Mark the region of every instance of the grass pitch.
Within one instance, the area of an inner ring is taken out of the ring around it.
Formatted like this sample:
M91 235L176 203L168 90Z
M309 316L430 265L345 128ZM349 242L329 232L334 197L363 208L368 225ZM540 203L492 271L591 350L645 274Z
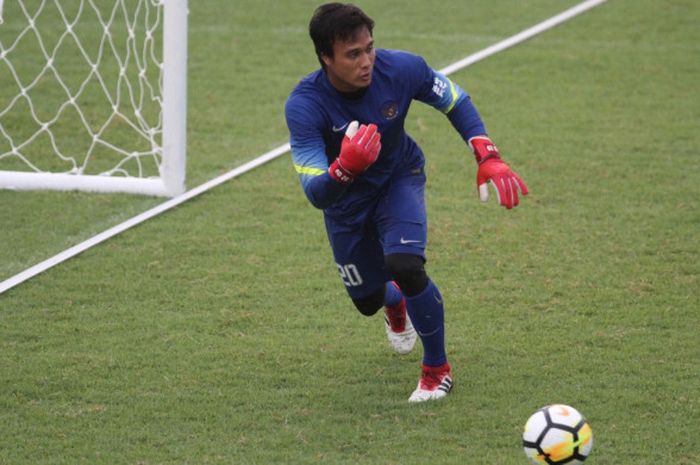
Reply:
M700 252L700 165L698 158L700 12L690 0L635 1L615 0L545 34L452 76L474 99L503 155L528 183L532 193L512 212L476 200L473 159L442 114L415 104L406 127L428 155L429 271L446 299L448 352L455 371L455 391L443 402L415 406L405 402L419 376L420 351L402 358L389 351L380 319L360 317L345 296L326 243L320 214L306 203L287 157L247 174L27 282L0 297L0 464L452 464L525 465L519 437L525 420L541 405L558 402L574 405L592 422L595 444L588 464L699 464L700 386ZM315 2L191 2L189 181L191 187L287 141L281 106L294 83L316 65L305 27ZM576 2L541 0L530 2L442 2L437 13L429 2L369 1L361 5L377 20L377 45L417 51L437 69L563 10ZM161 201L129 196L0 192L0 280Z

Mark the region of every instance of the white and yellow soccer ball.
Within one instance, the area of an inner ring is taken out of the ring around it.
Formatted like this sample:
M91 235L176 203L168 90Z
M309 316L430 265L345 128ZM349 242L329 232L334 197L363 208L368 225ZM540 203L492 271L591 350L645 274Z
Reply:
M581 464L591 452L593 441L592 430L587 420L573 407L561 404L555 404L541 408L530 417L526 423L523 434L523 445L526 455L534 465L558 465L562 464L573 465Z

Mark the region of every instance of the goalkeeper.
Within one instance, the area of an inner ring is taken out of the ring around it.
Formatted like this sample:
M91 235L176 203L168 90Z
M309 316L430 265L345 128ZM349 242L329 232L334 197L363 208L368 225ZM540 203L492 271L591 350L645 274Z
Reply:
M404 130L404 122L412 100L421 101L443 112L474 154L478 166L477 184L482 202L488 199L487 182L494 185L499 204L509 209L519 205L519 193L527 195L527 187L501 158L469 96L445 76L430 68L421 57L402 51L374 49L373 20L353 4L329 3L318 7L310 21L309 30L321 68L305 77L290 94L285 107L293 163L306 196L315 207L323 210L328 237L342 279L355 306L363 315L371 316L383 308L386 332L396 352L407 353L412 349L418 334L424 350L420 380L408 401L417 402L443 398L450 392L453 380L445 349L443 297L424 269L427 226L424 192L426 182L423 152Z

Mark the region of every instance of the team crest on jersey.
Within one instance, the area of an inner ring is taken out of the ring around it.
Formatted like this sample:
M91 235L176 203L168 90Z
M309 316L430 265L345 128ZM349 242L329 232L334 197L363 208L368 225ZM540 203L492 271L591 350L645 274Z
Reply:
M398 114L398 105L395 101L391 101L384 104L381 109L381 113L383 117L387 120L391 120L395 118Z

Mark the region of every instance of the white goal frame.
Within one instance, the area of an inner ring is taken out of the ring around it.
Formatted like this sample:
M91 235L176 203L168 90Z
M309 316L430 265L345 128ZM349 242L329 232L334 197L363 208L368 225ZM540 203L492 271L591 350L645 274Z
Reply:
M36 171L0 171L0 189L25 190L54 190L69 191L74 190L94 192L118 192L169 197L180 195L185 191L187 108L187 64L188 0L157 0L157 4L163 8L162 43L162 136L159 150L161 158L158 177L139 177L86 174L59 173ZM3 0L0 0L0 24L3 24Z

